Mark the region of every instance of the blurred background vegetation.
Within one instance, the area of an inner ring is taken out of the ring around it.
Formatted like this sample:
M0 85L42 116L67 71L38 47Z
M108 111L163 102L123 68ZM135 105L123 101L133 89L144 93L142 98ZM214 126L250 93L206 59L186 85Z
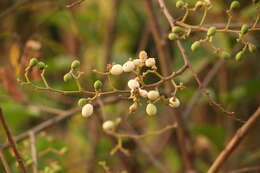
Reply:
M131 57L136 57L140 49L145 49L151 57L158 57L145 10L143 0L87 0L71 8L66 7L73 0L0 0L0 104L14 136L16 136L44 121L55 116L55 112L65 111L77 106L77 101L81 96L77 95L67 96L47 92L37 91L29 87L22 87L17 82L17 78L24 80L23 76L24 70L30 58L37 57L48 64L47 79L52 87L65 90L76 90L76 85L72 82L64 83L62 79L64 74L69 70L70 63L75 59L81 60L81 70L86 73L81 81L85 89L92 90L92 82L102 77L90 71L94 68L104 72L106 64L112 62L123 63ZM132 152L128 158L120 153L110 157L109 153L115 144L115 140L102 132L101 123L98 118L99 110L91 119L83 119L79 113L51 127L37 135L36 144L38 153L39 171L46 172L51 171L71 173L86 172L104 172L98 161L106 161L112 172L162 172L152 162L143 148L147 148L152 155L170 172L183 172L183 164L180 154L180 145L178 145L175 131L158 136L150 137L140 140L143 147L131 140L124 140L124 146ZM214 55L210 48L204 47L195 52L189 52L189 57L193 66L203 80L217 63L220 67L207 88L216 100L224 105L228 109L236 112L235 116L245 120L251 115L260 103L260 79L259 46L260 36L259 32L251 32L247 38L258 47L255 53L247 53L244 59L238 62L232 59L224 61ZM194 153L193 161L199 172L206 172L211 164L230 138L242 124L229 118L223 113L209 105L207 98L203 96L199 98L190 112L185 114L193 96L198 90L197 85L189 72L186 72L175 80L185 83L186 88L177 94L182 103L181 107L175 111L178 116L183 116L191 135ZM145 133L165 126L173 117L166 112L165 105L159 104L159 115L152 117L146 116L144 104L134 115L129 116L127 113L130 103L126 101L120 101L116 103L104 105L105 119L114 119L121 116L124 123L130 125L139 133ZM228 171L239 168L260 165L260 141L259 136L260 122L246 138L224 166L224 170ZM154 8L170 51L172 72L176 70L183 64L179 50L174 42L167 41L167 35L170 29L155 0ZM216 0L206 19L206 24L225 24L227 18L225 12L231 1ZM235 11L233 23L237 24L248 23L253 23L257 12L251 2L247 0L241 0L241 7ZM234 35L218 33L213 43L217 46L234 53L238 51L239 47L236 43ZM31 164L30 143L28 139L18 143L18 148L31 171ZM175 0L166 0L167 6L177 20L183 15L183 11L175 8ZM203 33L196 32L191 34L190 38L182 42L188 51L192 42L203 37ZM19 172L13 156L9 150L3 151L13 172ZM113 82L118 88L122 89L126 87L128 75L121 77L113 77ZM188 17L187 23L196 24L201 19L202 9ZM0 145L7 143L4 131L0 127ZM40 85L39 71L35 70L32 77L34 81ZM5 171L0 163L0 173ZM194 4L196 0L189 0L188 3ZM151 77L151 81L156 80Z

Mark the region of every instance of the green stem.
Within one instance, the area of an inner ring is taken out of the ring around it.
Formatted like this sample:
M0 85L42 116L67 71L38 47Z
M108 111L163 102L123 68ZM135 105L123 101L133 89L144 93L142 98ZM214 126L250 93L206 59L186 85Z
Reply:
M47 80L46 80L44 75L45 73L45 69L43 69L41 75L41 77L43 81L46 88L50 88L49 87Z
M201 21L199 25L201 26L204 22L207 15L208 9L209 8L205 7L203 15Z

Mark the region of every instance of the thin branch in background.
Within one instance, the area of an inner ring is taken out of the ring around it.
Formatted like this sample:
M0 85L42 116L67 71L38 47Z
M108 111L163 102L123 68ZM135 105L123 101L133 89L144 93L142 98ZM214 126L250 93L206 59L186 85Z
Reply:
M145 7L146 11L149 21L152 35L154 39L155 43L156 49L159 55L159 58L162 70L162 74L166 76L167 75L171 73L168 61L169 59L169 54L166 54L170 52L166 44L167 43L164 39L163 41L161 34L160 36L161 31L159 23L153 10L153 6L152 1L148 0L145 0ZM188 150L189 146L191 146L190 137L188 131L185 127L185 122L183 122L182 117L177 115L176 114L171 108L168 113L173 114L178 124L177 132L178 142L181 152L181 157L183 161L185 169L189 172L193 172L195 171L191 159L192 152ZM172 88L172 86L170 83L166 83L166 92L170 92ZM184 67L186 67L186 63L185 62Z
M113 0L111 9L111 13L112 13L108 22L107 23L107 27L104 44L104 60L105 65L110 63L112 58L113 44L115 40L116 32L117 19L118 17L121 1L122 0ZM105 69L105 68L107 67L102 68Z
M4 168L6 172L7 173L11 173L11 170L8 164L7 160L4 155L2 150L2 146L0 146L0 158L2 162Z
M249 131L257 121L260 116L260 105L255 112L240 129L239 128L234 136L226 146L225 148L219 155L213 163L208 171L208 173L217 173L221 167L232 153L238 146L240 143L249 132Z
M242 168L235 170L227 172L229 173L243 173L256 172L260 172L260 166L253 166L255 167L250 167Z
M16 160L18 163L21 170L21 172L26 173L27 173L27 171L22 159L22 158L19 153L16 147L16 145L10 130L5 119L1 108L0 109L0 120L4 129L5 132L11 149L13 150Z
M85 1L86 0L79 0L77 1L76 1L70 4L66 5L67 8L72 8L79 5Z
M37 173L38 171L38 165L37 156L37 152L35 140L35 136L34 132L31 131L29 134L30 139L31 151L32 161L33 173Z

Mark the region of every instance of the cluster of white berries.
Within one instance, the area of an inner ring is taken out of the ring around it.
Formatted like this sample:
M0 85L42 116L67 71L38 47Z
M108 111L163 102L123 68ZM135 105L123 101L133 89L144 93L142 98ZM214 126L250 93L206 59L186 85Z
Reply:
M130 72L134 71L137 67L142 67L144 66L149 67L153 69L156 69L156 63L155 58L148 58L148 56L146 52L144 51L140 51L138 59L130 60L129 60L122 65L118 64L113 65L110 70L110 73L113 75L119 75L123 73L124 72Z
M134 78L129 80L127 84L131 91L131 94L129 98L133 99L134 103L129 107L129 113L133 113L137 110L138 106L138 101L137 97L148 99L148 103L146 107L146 113L150 116L156 115L157 113L157 108L155 104L155 102L156 102L161 99L160 92L156 89L155 89L148 91L144 89L143 88L141 80L138 76ZM123 73L124 72L136 72L141 71L142 66L143 67L147 67L153 69L151 70L155 70L157 69L156 64L156 62L154 58L148 58L148 56L146 52L145 51L141 51L138 58L134 60L130 59L122 65L118 64L113 64L109 71L111 75L119 75ZM93 105L88 102L87 99L80 99L79 101L79 105L82 106L82 116L85 117L90 117L93 113ZM176 108L180 106L180 102L179 99L174 96L174 97L169 98L168 103L170 107ZM114 130L115 126L114 122L109 120L109 121L104 122L102 127L105 131L109 131ZM99 90L102 86L102 82L98 81L96 81L94 85L95 90Z

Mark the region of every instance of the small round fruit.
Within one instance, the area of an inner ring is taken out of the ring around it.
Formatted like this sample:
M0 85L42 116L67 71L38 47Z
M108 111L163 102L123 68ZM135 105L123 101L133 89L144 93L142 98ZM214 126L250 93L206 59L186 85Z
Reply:
M154 66L156 62L155 63L155 58L149 58L145 61L145 65L148 67L153 67Z
M229 53L226 51L222 51L220 55L221 58L226 59L230 58L231 57L230 53Z
M146 51L143 50L139 52L139 58L142 59L147 59L148 56Z
M246 24L243 24L241 28L241 34L246 34L248 32L249 28L250 27Z
M148 94L148 92L147 91L143 89L139 89L139 93L141 97L146 98L147 98Z
M119 64L115 64L117 65L113 65L110 71L111 74L114 75L119 75L123 73L123 67Z
M82 98L78 100L78 106L82 107L87 104L87 100L88 101L86 98Z
M134 65L139 67L143 66L142 60L140 59L134 59L133 61Z
M105 121L102 125L103 130L106 131L113 131L115 128L115 123L113 121L109 120Z
M33 66L37 65L38 61L36 58L31 58L33 59L30 59L29 66L31 67L35 67Z
M200 46L201 43L199 41L195 41L191 46L191 50L193 51L197 50Z
M103 84L100 80L96 80L94 84L94 88L97 90L101 89L103 85Z
M184 29L178 26L176 26L172 28L172 32L175 33L179 33L184 31Z
M132 90L133 90L140 87L140 85L137 80L133 79L132 79L128 81L128 87Z
M171 97L169 100L169 105L174 108L176 108L180 106L180 102L178 98L175 97Z
M156 90L152 90L150 91L149 91L147 95L148 99L153 100L157 100L155 99L159 98L160 95L158 91Z
M74 60L71 65L71 68L74 69L78 68L80 65L80 61L76 60Z
M240 3L237 1L233 1L230 6L231 11L232 10L236 8L239 8L240 7Z
M38 66L40 70L44 70L42 69L46 68L46 64L45 63L40 61L39 63L38 61Z
M71 74L70 73L66 73L63 78L64 82L67 82L73 78Z
M235 58L237 61L241 60L243 58L244 52L243 51L239 51L236 55Z
M169 33L168 38L170 40L178 40L179 39L179 35L175 33Z
M149 103L146 108L146 113L150 116L156 115L157 113L157 109L155 105L151 103Z
M130 72L134 70L135 69L135 65L134 62L130 61L127 61L127 62L123 64L123 71L126 72Z
M217 31L216 28L217 27L210 27L207 32L207 36L211 36L215 35L216 31Z
M82 116L85 117L90 117L93 113L93 105L91 104L87 104L83 106L82 111Z
M182 0L178 0L176 3L176 7L179 8L183 8L185 4Z

